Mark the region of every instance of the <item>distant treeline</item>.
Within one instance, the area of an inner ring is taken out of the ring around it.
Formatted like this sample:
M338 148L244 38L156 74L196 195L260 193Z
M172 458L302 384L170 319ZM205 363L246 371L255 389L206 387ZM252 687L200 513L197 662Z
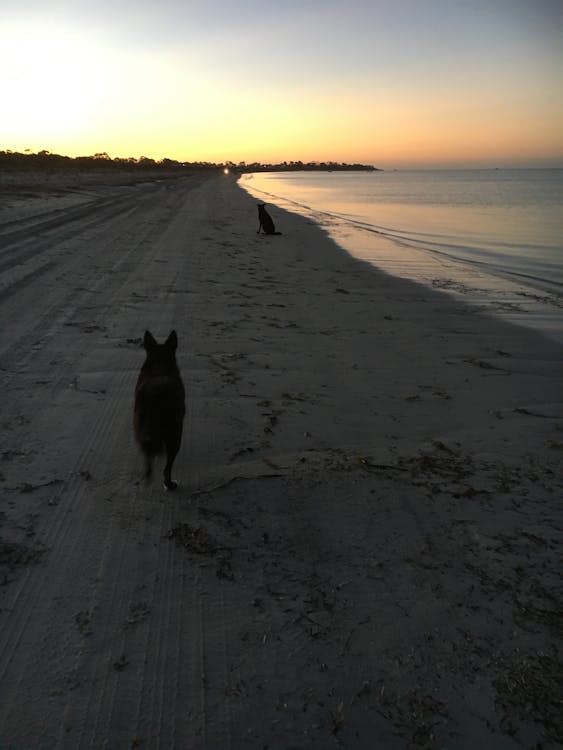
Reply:
M228 169L233 172L294 171L378 171L374 166L331 162L308 162L294 161L271 164L240 162L236 164L230 161L223 163L201 162L182 162L166 158L159 161L142 156L138 158L112 158L104 152L89 156L71 157L55 154L45 150L35 153L27 152L23 153L6 150L0 152L0 168L24 169L51 168L108 169L169 169L173 170L192 169L216 171Z
M204 162L184 163L169 159L163 159L158 161L143 156L139 158L112 158L105 152L89 156L70 157L52 153L48 151L41 151L37 153L21 153L8 150L0 152L0 167L11 168L19 168L90 169L180 169L191 168L215 170L221 169L220 165Z
M281 163L271 164L254 163L248 164L241 162L237 165L228 163L226 166L236 171L244 172L283 171L380 171L371 165L341 163L335 162L311 162L293 161L287 162L285 161Z

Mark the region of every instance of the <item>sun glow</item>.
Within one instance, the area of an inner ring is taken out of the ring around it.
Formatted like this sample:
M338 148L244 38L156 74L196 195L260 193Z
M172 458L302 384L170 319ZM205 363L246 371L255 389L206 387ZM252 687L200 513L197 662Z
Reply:
M109 72L95 50L84 40L62 33L24 31L19 29L3 39L1 64L6 73L3 95L4 101L10 101L10 110L4 118L3 134L9 142L29 139L35 141L39 136L48 141L52 139L71 139L83 129L94 130L101 114L100 108L104 98L101 89Z
M91 5L58 0L59 16L13 10L0 25L0 67L3 77L0 148L38 151L43 149L72 156L107 152L110 156L168 158L184 161L355 161L386 168L416 166L539 164L563 164L563 116L553 48L539 43L540 37L515 36L507 53L502 36L485 51L485 63L461 40L459 53L442 35L435 40L442 57L421 42L418 28L389 37L380 29L379 45L361 47L342 36L342 57L334 64L334 48L305 25L296 31L300 46L289 56L282 45L264 44L259 33L243 52L230 26L203 25L200 31L190 15L194 8L174 7L186 36L179 37L173 20L168 17L162 33L135 34L151 19L165 18L155 6L141 3L141 12L134 17L103 0ZM267 10L282 17L288 30L294 22L293 12ZM519 50L524 40L531 45L528 56ZM200 22L211 23L202 3Z

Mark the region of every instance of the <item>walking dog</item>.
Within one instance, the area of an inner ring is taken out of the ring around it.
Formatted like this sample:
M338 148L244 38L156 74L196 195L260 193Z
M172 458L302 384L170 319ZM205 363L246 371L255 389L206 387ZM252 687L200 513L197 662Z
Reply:
M180 447L185 413L185 390L176 359L176 351L178 342L176 331L171 332L164 344L158 344L150 332L146 330L143 342L146 353L146 359L140 370L135 390L134 409L134 428L136 440L144 456L146 481L151 480L154 457L166 453L166 462L163 474L165 489L174 490L179 486L171 477L172 466Z

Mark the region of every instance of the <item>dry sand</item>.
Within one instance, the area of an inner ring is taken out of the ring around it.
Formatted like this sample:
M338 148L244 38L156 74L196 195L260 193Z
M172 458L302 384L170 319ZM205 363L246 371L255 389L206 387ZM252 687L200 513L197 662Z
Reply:
M2 372L0 508L0 748L267 748L271 750L345 748L556 748L561 741L561 564L563 420L562 358L559 346L533 333L473 312L445 294L385 275L349 257L306 219L271 209L282 236L259 236L255 202L229 177L186 177L124 185L48 186L19 195L14 181L0 218L0 368ZM138 345L146 327L159 338L178 330L179 360L187 390L188 417L175 475L182 483L176 494L140 484L141 463L132 440L132 390L144 354Z

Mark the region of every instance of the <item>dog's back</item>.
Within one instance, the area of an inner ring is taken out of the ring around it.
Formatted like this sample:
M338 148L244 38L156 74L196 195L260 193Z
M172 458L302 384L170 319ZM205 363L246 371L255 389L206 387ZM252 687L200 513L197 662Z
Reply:
M171 478L172 465L180 447L185 411L185 391L176 360L177 334L173 330L164 344L158 344L148 330L144 337L144 347L146 351L146 359L141 369L137 382L135 392L134 420L135 436L145 458L145 475L148 480L151 476L154 457L166 452L166 465L164 471L164 481L167 489L175 489L177 485Z
M275 226L273 221L271 217L267 211L266 212L265 204L258 204L259 225L258 234L262 228L265 234L276 235L280 235L281 232L275 231Z

